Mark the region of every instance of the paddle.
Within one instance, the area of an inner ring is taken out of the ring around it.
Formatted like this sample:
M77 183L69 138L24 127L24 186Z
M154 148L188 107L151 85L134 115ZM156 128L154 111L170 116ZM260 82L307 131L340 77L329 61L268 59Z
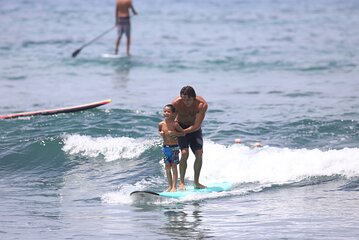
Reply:
M102 33L98 36L82 46L78 49L76 50L72 53L72 57L74 58L80 53L83 48L91 44L105 35L116 27L116 26L117 25L113 26L109 29Z

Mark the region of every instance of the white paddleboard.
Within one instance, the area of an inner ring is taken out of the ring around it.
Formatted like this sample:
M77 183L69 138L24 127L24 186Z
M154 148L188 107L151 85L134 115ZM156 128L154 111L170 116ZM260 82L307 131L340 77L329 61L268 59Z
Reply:
M106 53L101 55L102 58L111 59L118 59L124 57L119 55L120 54L114 54Z

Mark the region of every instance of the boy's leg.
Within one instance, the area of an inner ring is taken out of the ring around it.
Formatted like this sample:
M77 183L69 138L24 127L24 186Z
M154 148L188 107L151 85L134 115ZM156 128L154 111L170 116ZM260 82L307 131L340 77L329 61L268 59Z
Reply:
M165 165L165 169L168 182L168 188L166 189L167 193L169 191L171 191L173 183L172 182L171 166L169 163L166 163Z
M173 176L172 179L172 187L171 192L176 192L177 190L177 185L178 173L177 164L173 163L174 164L171 164Z

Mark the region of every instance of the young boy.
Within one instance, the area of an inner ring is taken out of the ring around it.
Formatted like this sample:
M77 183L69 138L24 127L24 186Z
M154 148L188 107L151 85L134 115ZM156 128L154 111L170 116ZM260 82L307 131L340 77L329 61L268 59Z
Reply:
M162 151L164 155L165 168L168 181L168 187L166 191L170 192L169 191L173 192L177 191L177 183L178 173L177 166L179 163L179 147L177 139L177 136L183 136L183 130L180 126L175 120L176 115L176 111L175 107L171 104L167 104L163 109L164 120L159 123L159 132L163 139L163 144Z

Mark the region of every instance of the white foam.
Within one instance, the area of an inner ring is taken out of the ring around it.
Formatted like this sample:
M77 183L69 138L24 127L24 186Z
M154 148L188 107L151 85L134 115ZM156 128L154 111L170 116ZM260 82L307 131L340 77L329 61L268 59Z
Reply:
M118 203L124 204L128 204L132 203L132 201L130 197L130 193L132 192L134 187L131 185L129 185L127 184L120 187L122 188L117 191L110 192L105 194L101 197L102 202L110 204L120 204Z
M67 153L71 155L79 155L87 157L95 158L99 156L103 156L106 161L112 161L120 159L130 159L138 157L152 146L155 144L155 140L141 139L137 139L125 137L93 137L82 135L74 134L76 135L68 135L64 137L64 145L62 149Z
M308 150L310 149L295 149L271 147L267 146L260 148L254 148L238 144L227 146L211 142L206 140L204 147L203 164L200 179L202 183L228 181L234 183L256 182L265 183L276 183L280 184L298 181L307 177L341 175L347 177L359 176L359 148L346 148L338 150L334 150L322 151L318 149ZM187 168L186 177L193 181L193 167L194 157L191 153Z
M265 187L269 187L273 184L283 184L297 182L309 177L340 175L348 178L359 176L359 148L348 148L324 151L317 149L294 149L265 146L261 148L254 148L239 144L235 144L227 146L209 141L205 141L203 163L200 180L204 184L227 181L235 184L235 188L227 192L190 196L179 201L197 200L205 198L216 198L231 195L240 195L255 191L260 191ZM100 137L96 138L78 135L65 136L63 150L69 154L80 154L89 157L96 157L102 154L107 161L125 158L131 158L138 157L148 149L158 144L157 140L144 140L122 137L115 138L109 137ZM107 193L102 196L102 201L111 204L131 204L130 192L137 190L154 190L161 186L166 187L165 171L161 176L148 176L133 184L120 185L118 190ZM186 179L193 181L193 169L194 157L191 152L188 162ZM253 185L243 186L243 183L256 183ZM163 165L163 161L159 155L158 161ZM241 187L236 188L236 184L240 184Z
M155 186L161 185L165 186L164 182L164 178L151 176L141 180L137 182L133 185L127 184L121 185L119 189L115 191L109 192L105 194L101 197L102 201L102 202L110 204L129 204L133 203L131 197L130 198L130 193L134 191L149 190L153 189L153 186Z

